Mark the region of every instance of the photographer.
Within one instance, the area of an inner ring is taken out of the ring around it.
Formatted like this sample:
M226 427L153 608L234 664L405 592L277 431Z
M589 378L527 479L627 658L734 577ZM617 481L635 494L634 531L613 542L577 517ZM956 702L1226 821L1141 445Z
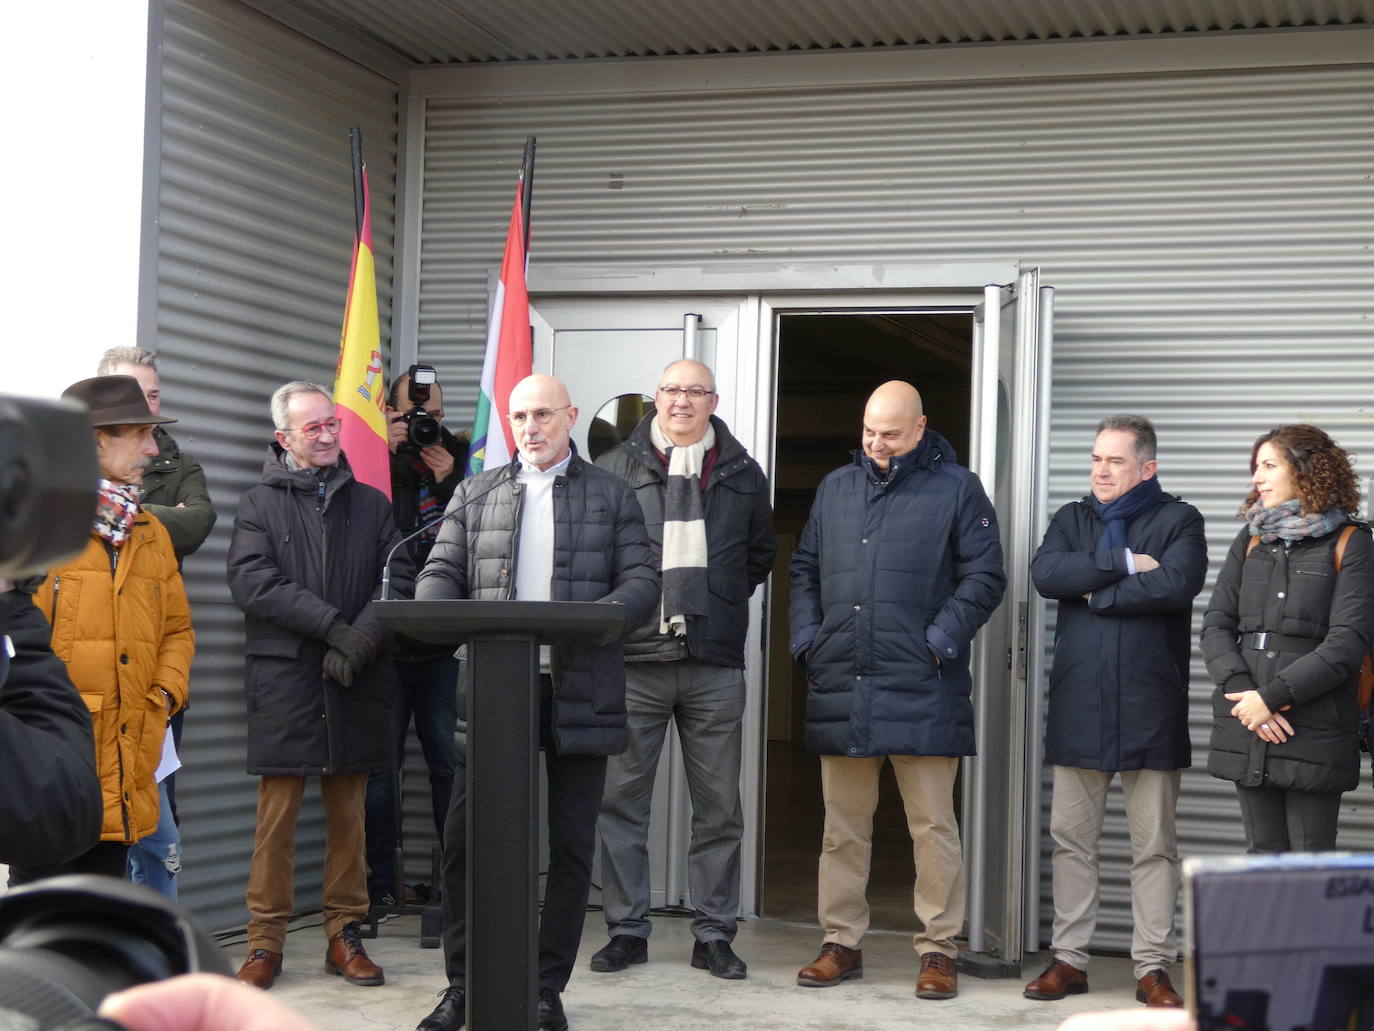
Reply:
M0 770L5 788L0 793L0 827L6 828L0 848L0 863L38 865L64 862L88 850L99 839L103 807L100 785L96 772L90 713L49 644L50 626L28 596L4 580L0 582L0 624L7 636L0 644Z
M398 635L394 654L398 685L393 710L393 769L371 773L366 797L366 841L370 900L374 909L384 911L403 902L395 861L396 831L395 773L402 764L407 733L413 712L416 732L429 773L433 817L437 835L441 838L455 771L454 742L457 666L452 647L431 645ZM388 419L393 517L402 536L439 521L467 467L468 443L443 428L443 393L431 366L413 366L393 382L386 414ZM434 543L434 535L425 532L407 546L417 571L422 568ZM436 442L420 447L415 438Z

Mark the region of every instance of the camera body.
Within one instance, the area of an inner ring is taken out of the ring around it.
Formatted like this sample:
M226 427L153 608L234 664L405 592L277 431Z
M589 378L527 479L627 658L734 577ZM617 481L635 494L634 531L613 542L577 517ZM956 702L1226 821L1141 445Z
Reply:
M423 408L429 403L432 388L437 380L437 372L431 365L411 365L408 371L408 399L412 407L399 417L407 426L407 436L405 441L398 445L397 451L410 454L418 454L423 448L438 444L442 438L441 426L438 420Z

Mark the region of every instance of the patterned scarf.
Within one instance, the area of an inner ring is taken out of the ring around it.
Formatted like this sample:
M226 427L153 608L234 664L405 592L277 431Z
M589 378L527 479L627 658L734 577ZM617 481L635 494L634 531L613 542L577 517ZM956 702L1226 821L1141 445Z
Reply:
M1157 475L1148 479L1144 480L1110 503L1103 503L1093 495L1089 495L1089 501L1095 513L1107 525L1098 543L1099 549L1127 548L1126 528L1133 519L1164 501L1164 497Z
M429 540L437 536L438 528L431 526L442 518L443 512L439 505L434 488L436 482L432 469L418 456L412 454L409 458L410 464L416 475L417 488L416 503L417 520L415 528L430 527L429 532L420 534L419 540Z
M1245 514L1251 536L1259 536L1263 543L1272 543L1278 540L1289 542L1305 538L1317 538L1328 535L1349 522L1347 513L1335 507L1319 514L1301 515L1301 500L1294 497L1273 508L1266 508L1257 503L1249 508Z
M704 438L692 445L676 447L663 431L656 418L649 422L653 446L668 457L668 480L665 497L662 555L662 593L660 633L686 636L686 616L707 614L707 542L701 486L701 475L704 457L715 445L714 427L708 425Z
M127 542L133 522L139 511L141 490L137 485L117 484L103 478L99 482L94 531L117 549Z

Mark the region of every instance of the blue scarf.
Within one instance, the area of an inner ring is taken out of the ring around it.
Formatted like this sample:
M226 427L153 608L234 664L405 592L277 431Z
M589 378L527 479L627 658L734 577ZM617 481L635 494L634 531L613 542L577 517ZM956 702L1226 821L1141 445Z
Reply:
M1165 498L1157 476L1141 482L1111 503L1103 503L1090 494L1088 499L1096 515L1106 524L1106 528L1098 543L1098 549L1127 548L1126 530L1129 523L1139 515L1164 502Z

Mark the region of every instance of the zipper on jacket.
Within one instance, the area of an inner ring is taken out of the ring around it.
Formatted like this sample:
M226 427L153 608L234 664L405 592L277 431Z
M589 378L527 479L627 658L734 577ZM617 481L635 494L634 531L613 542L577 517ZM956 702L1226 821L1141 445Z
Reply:
M56 626L56 620L60 587L60 575L53 576L53 588L51 614L49 622L54 630Z
M524 492L519 482L515 482L511 485L514 496L514 512L509 583L507 590L507 600L514 600L516 596L516 577L518 562L518 556L520 541ZM556 539L555 541L555 556L556 554Z

